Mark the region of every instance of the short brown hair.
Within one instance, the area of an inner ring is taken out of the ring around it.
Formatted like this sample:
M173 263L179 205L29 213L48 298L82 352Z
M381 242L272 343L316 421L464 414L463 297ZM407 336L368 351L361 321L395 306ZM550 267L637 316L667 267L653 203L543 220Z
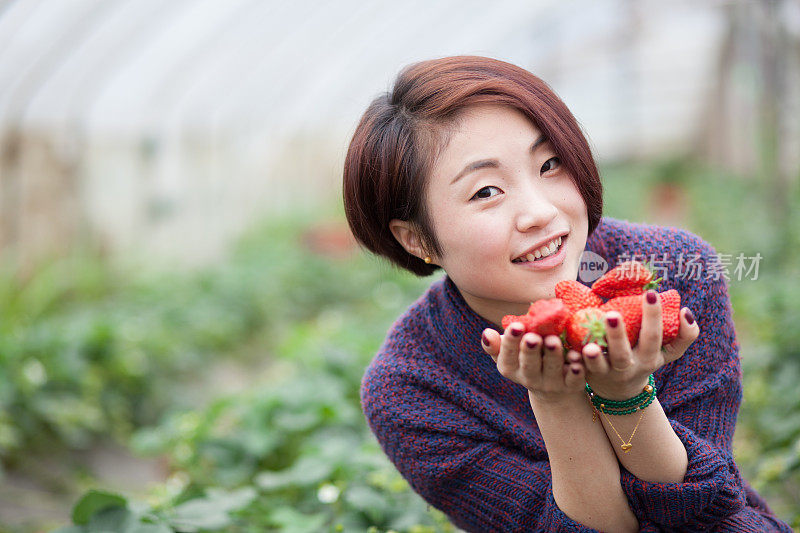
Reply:
M574 180L587 207L589 236L594 231L602 215L602 186L590 148L576 120L566 106L545 82L522 68L500 60L476 56L455 56L424 61L408 65L397 75L392 91L381 94L371 102L356 128L345 159L343 178L343 201L348 224L359 243L371 251L420 276L426 276L440 268L408 253L394 237L389 226L390 220L397 219L412 222L417 229L425 249L439 255L441 250L430 222L424 199L428 177L440 150L445 146L460 111L472 105L483 104L508 105L520 111L531 120L549 141Z

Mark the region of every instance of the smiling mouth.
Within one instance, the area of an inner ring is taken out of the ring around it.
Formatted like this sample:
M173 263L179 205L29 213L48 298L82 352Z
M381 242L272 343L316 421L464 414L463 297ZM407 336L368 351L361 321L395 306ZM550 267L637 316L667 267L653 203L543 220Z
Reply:
M561 241L552 253L535 258L535 254L533 253L527 254L527 256L518 258L511 261L514 263L519 263L536 262L540 261L557 254L561 249L564 245L568 237L569 234L559 237L560 241Z

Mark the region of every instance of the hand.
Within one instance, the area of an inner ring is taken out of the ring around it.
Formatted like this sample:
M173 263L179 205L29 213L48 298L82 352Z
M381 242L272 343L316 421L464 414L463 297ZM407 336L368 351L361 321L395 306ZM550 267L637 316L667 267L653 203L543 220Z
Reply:
M633 350L628 340L621 314L615 311L608 312L606 316L606 339L609 346L605 355L596 343L590 343L584 347L582 356L586 369L587 381L595 393L604 398L612 400L624 400L640 394L648 381L648 376L662 366L680 358L686 350L699 335L699 327L688 308L681 308L679 334L671 343L662 347L662 312L660 300L656 299L656 304L649 304L644 298L642 325L637 345ZM568 355L568 360L581 359L581 355L572 349ZM687 314L692 317L691 324L687 318ZM611 326L616 317L617 326Z
M523 334L524 326L516 321L508 326L503 335L492 329L487 329L483 332L482 341L483 348L494 360L501 375L527 388L530 394L543 401L554 402L569 396L575 396L583 393L585 384L585 372L584 365L579 359L571 363L564 363L562 342L556 335L549 335L545 339L534 333Z

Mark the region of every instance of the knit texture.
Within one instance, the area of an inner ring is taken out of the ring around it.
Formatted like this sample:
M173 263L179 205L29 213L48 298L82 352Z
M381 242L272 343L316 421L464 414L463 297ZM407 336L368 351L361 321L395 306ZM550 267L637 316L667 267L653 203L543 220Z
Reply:
M555 503L548 455L524 387L504 378L479 343L484 328L497 328L470 309L451 280L446 275L435 282L393 325L364 375L361 390L362 407L370 427L388 457L416 492L432 505L445 513L456 526L471 532L557 531L582 532L596 531L569 518ZM664 279L659 290L676 289L682 296L682 303L695 313L702 333L681 358L654 372L659 401L688 453L688 467L683 483L654 483L640 480L620 465L621 484L642 531L792 531L777 518L764 500L742 479L732 456L732 440L742 395L742 377L737 342L725 277L707 276L717 262L716 250L696 235L680 229L637 224L605 217L587 241L586 249L605 257L611 268L631 254L657 255ZM679 276L679 253L699 259L702 276Z

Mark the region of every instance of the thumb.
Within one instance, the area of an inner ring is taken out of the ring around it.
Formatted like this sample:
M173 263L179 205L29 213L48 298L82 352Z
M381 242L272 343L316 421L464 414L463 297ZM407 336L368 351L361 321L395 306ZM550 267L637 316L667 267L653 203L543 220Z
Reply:
M483 331L481 339L481 345L485 352L490 355L495 362L499 354L501 341L500 334L492 329L488 328Z
M683 308L681 314L679 331L678 335L670 344L663 346L663 350L665 363L669 363L680 358L694 341L699 337L700 329L691 311L687 308Z

